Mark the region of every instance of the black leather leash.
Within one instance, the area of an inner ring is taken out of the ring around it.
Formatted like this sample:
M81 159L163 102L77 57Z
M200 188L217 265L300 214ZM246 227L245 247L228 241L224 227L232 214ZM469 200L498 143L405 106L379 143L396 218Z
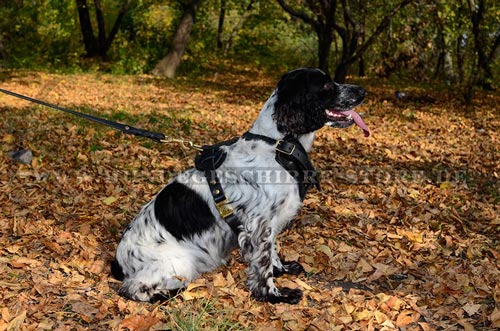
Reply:
M0 89L0 92L9 95L34 103L58 110L95 122L101 124L108 126L123 132L129 134L137 136L144 137L151 139L157 142L166 142L166 137L163 133L154 132L138 128L128 125L115 122L83 113L68 109L43 101L13 92L4 89Z

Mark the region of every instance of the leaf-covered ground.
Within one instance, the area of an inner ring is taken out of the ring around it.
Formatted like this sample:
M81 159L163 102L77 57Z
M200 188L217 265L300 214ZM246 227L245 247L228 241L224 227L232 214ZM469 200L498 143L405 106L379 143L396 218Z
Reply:
M366 113L365 120L373 135L365 139L360 129L321 129L310 157L322 173L322 192L311 191L293 227L280 236L281 252L287 260L298 260L306 269L307 275L279 278L278 285L303 288L305 298L297 305L259 303L251 298L245 284L245 265L235 251L228 265L201 277L183 294L167 302L155 304L133 302L122 299L115 293L120 283L109 276L109 265L121 232L141 206L152 197L173 174L193 165L194 152L174 145L163 145L124 135L59 112L0 95L0 151L0 330L407 330L495 330L500 328L500 184L499 95L479 93L472 112L466 112L452 93L412 86L397 86L410 94L404 101L394 98L395 86L375 81L359 81L371 92L359 110ZM211 143L244 133L273 89L277 78L243 69L233 73L222 73L171 82L146 76L115 76L94 74L62 75L31 72L0 72L0 86L64 106L179 137L186 136L198 143ZM35 154L31 166L13 162L7 152L27 148Z

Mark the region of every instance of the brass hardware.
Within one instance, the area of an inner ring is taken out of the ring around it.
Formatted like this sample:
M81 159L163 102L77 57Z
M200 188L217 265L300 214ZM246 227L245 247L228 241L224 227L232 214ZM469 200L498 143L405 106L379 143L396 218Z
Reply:
M183 147L187 149L188 148L193 149L199 151L203 151L203 150L202 146L195 144L191 140L173 138L168 136L165 136L165 139L161 140L162 143L173 143L173 142L181 144Z
M235 212L230 204L229 205L227 199L224 199L224 200L218 203L216 203L216 207L219 213L223 219L233 214Z

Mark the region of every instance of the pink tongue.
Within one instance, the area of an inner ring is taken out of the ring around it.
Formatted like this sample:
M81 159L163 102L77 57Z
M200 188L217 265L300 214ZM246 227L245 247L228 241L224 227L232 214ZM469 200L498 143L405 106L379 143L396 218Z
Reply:
M370 134L370 132L368 128L358 113L357 114L354 110L350 110L348 111L341 111L341 113L347 116L349 116L350 115L353 119L356 125L363 129L365 137L368 137Z

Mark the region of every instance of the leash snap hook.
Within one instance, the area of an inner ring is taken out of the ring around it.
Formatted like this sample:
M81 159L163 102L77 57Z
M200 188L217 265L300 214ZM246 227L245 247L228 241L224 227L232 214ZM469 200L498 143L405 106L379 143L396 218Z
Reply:
M203 148L200 146L196 144L195 144L191 141L187 140L183 140L181 144L183 145L183 147L192 149L200 152L203 151Z
M167 136L164 136L166 137L160 141L163 143L173 143L173 142L181 144L185 149L191 149L199 151L203 151L203 148L192 141L183 139L178 139Z

